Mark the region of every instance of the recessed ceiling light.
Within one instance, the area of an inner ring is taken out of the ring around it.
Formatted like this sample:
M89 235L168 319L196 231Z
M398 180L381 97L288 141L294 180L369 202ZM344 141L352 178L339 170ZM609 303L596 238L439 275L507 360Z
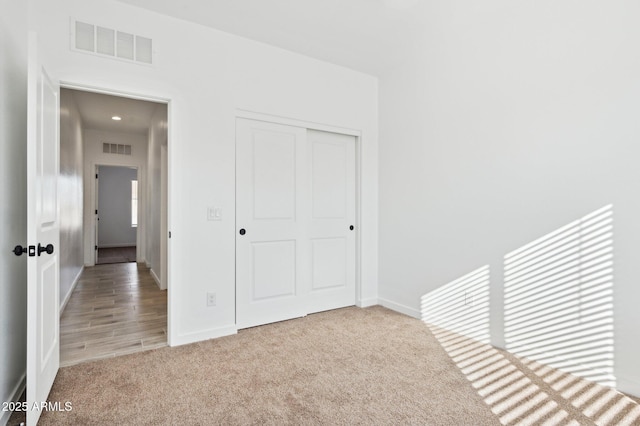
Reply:
M119 116L112 116L112 120L119 121L123 119Z

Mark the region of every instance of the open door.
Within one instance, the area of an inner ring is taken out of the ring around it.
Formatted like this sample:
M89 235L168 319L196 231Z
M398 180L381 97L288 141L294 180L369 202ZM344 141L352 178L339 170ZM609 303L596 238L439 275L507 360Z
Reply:
M99 189L100 185L99 180L99 167L97 164L95 167L95 202L94 225L94 260L93 265L98 265L99 255L98 247L99 235L99 194L100 196Z
M48 396L59 367L59 214L58 191L59 155L59 84L47 71L41 57L42 52L38 49L37 36L30 32L29 39L28 99L27 195L28 210L27 237L28 241L27 324L27 425L36 425Z

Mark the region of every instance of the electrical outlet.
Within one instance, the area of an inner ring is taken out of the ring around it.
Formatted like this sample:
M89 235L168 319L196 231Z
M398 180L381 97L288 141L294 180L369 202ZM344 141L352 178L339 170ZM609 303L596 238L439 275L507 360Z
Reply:
M207 293L207 306L216 306L216 293Z

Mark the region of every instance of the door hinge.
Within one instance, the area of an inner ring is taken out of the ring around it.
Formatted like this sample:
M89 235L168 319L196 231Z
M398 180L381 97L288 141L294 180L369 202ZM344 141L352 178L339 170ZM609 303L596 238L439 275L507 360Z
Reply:
M168 233L168 238L171 238L171 234L172 235L170 230Z
M96 172L95 177L97 179L98 179L98 175Z
M98 214L98 210L96 208L95 212L96 216Z
M93 249L98 250L98 246L97 245L93 246L96 247Z

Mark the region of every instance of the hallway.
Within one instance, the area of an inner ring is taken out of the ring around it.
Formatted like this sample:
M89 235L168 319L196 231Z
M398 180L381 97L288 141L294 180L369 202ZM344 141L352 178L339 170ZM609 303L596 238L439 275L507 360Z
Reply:
M167 346L167 291L160 290L146 267L133 263L116 264L100 265L85 268L75 289L60 319L60 362L61 366L68 366L91 360L112 357Z

